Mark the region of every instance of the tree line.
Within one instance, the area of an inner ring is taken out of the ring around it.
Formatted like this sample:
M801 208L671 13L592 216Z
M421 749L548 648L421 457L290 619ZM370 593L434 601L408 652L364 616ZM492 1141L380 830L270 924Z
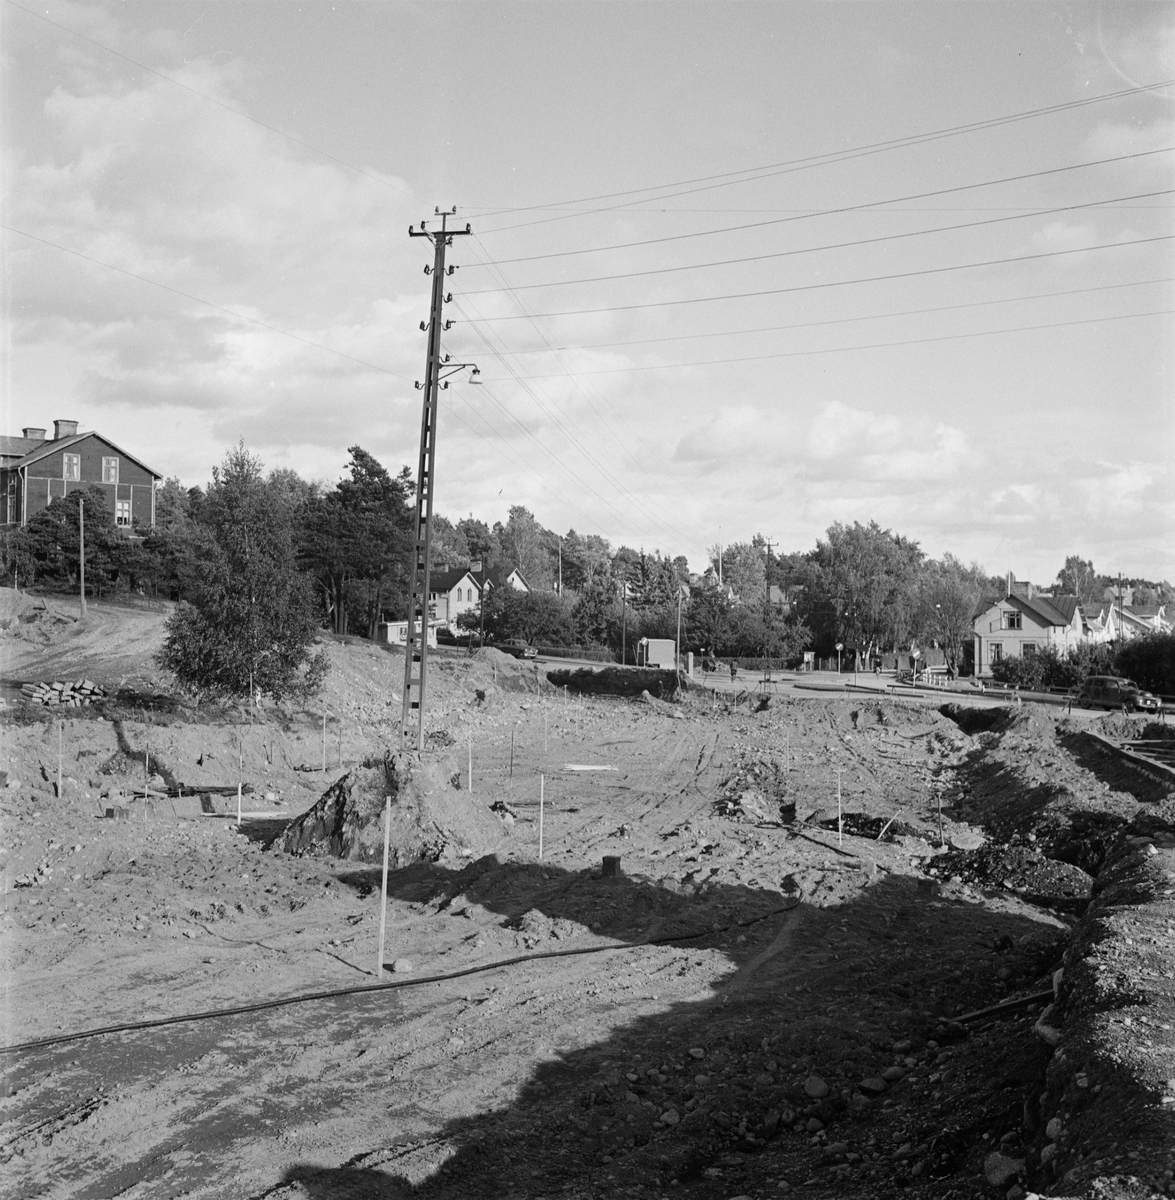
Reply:
M873 523L833 524L811 550L776 555L763 537L712 549L703 577L691 575L686 557L624 546L614 549L600 535L547 530L526 507L515 505L504 523L434 516L432 570L476 566L475 575L519 569L530 591L498 587L488 592L483 614L467 615L462 623L469 637L483 625L489 639L600 652L632 661L640 637L677 639L679 624L683 648L710 656L794 663L808 648L828 657L840 642L847 661L864 666L876 655L921 645L941 647L948 664L959 667L980 603L1004 595L1004 581L948 554L930 559L913 540ZM375 638L379 621L406 616L411 567L414 482L406 466L394 475L361 446L351 446L345 474L334 486L305 480L289 469L269 470L241 444L228 452L207 486L186 488L171 478L157 491L155 527L131 532L117 529L101 489L80 490L85 527L86 588L97 597L127 592L179 602L169 626L165 666L195 674L206 692L242 695L253 689L276 695L315 685L326 663L309 650L318 629ZM49 589L77 590L79 491L54 501L0 543L0 565L10 582ZM1075 555L1059 571L1055 587L1092 606L1111 581ZM1170 585L1130 579L1136 603L1164 603L1175 597Z

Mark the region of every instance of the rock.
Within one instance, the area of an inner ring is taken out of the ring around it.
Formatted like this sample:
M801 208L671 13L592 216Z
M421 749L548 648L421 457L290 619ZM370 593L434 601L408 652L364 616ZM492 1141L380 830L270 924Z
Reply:
M847 1154L849 1145L845 1142L837 1142L828 1144L824 1148L824 1154L829 1157Z
M961 851L973 851L982 848L986 840L983 834L976 831L967 830L951 834L948 840L953 849Z
M984 1161L984 1175L990 1185L994 1187L1003 1187L1013 1182L1024 1172L1025 1162L1021 1159L1015 1159L998 1151L993 1151L987 1155Z
M892 1083L904 1078L906 1073L904 1069L895 1065L887 1068L881 1072L881 1078L888 1083Z
M828 1096L830 1092L829 1086L822 1078L812 1075L805 1080L804 1089L806 1095L813 1099L822 1099Z
M691 1057L695 1059L703 1059L706 1053L704 1048L700 1047L692 1047L688 1052Z
M1023 1200L1026 1194L1023 1188L1018 1184L1014 1184L1006 1194L1005 1200Z
M711 1114L712 1121L720 1128L727 1131L731 1129L734 1123L725 1112L717 1111Z
M679 1124L681 1118L679 1113L674 1109L670 1108L660 1114L659 1120L661 1124L671 1127Z
M893 1053L900 1055L904 1055L909 1054L913 1047L912 1040L906 1039L894 1043L892 1049Z
M413 972L414 968L414 964L408 959L397 959L392 962L391 967L392 972L398 974L408 974Z
M1056 1143L1051 1143L1042 1148L1040 1156L1041 1166L1046 1166L1057 1155L1057 1148Z
M819 1132L825 1128L824 1123L817 1118L813 1117L806 1122L805 1128L808 1133L814 1134Z
M868 1095L879 1095L883 1093L888 1089L888 1085L885 1079L879 1076L874 1076L861 1080L858 1085L859 1090Z
M892 1157L894 1161L903 1161L911 1157L913 1153L913 1148L911 1143L904 1143L894 1151Z
M1048 1140L1055 1142L1061 1138L1063 1131L1063 1123L1059 1117L1054 1116L1047 1124L1045 1130L1045 1135Z

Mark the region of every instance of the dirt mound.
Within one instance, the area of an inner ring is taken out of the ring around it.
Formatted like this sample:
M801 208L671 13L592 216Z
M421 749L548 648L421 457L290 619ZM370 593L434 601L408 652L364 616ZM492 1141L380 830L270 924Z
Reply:
M76 624L78 619L77 614L64 610L43 598L27 596L12 589L0 589L0 636L43 644L51 642L57 633Z
M675 671L646 668L606 667L599 670L584 668L573 670L556 670L548 672L547 677L551 684L559 688L566 687L573 691L591 694L638 697L645 692L659 699L670 699L676 694L679 686L679 677Z
M382 765L358 767L340 777L311 809L291 823L278 843L281 850L294 855L326 856L365 862L382 862L384 798L392 797L391 862L396 868L418 861L436 861L446 858L462 859L489 852L504 840L504 828L483 803L458 790L459 770L457 758L444 756L419 760L389 755Z

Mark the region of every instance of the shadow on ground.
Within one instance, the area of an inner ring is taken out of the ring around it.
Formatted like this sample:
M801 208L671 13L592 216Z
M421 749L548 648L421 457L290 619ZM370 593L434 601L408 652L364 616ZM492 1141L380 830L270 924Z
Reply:
M941 897L931 881L902 876L877 875L846 905L826 909L802 902L784 914L785 896L767 888L723 887L678 893L645 879L612 879L486 858L460 872L422 864L397 873L388 890L401 899L451 908L476 903L522 933L561 922L592 923L597 933L638 947L649 939L699 931L703 935L670 949L633 949L632 955L659 954L663 971L699 948L721 949L734 967L702 1002L675 1002L668 1011L636 1018L597 1044L557 1055L534 1071L513 1104L442 1124L426 1138L368 1150L338 1169L297 1163L266 1196L321 1200L498 1197L647 1195L672 1186L674 1194L716 1198L813 1178L808 1195L871 1196L901 1185L912 1196L974 1195L976 1163L995 1140L1020 1125L1027 1095L1038 1089L1045 1057L1027 1030L982 1051L981 1086L973 1080L951 1097L899 1085L888 1099L864 1096L855 1086L893 1064L894 1042L966 1037L950 1016L997 1002L1010 990L1026 990L1056 958L1055 932L1031 919ZM913 1173L914 1162L852 1163L822 1146L890 1141L898 1114L912 1144L922 1143L922 1166ZM801 1086L810 1072L829 1082L830 1095L814 1100ZM812 1119L826 1127L821 1146L798 1128ZM376 873L358 870L346 878L363 887ZM536 1028L536 1041L553 1034Z

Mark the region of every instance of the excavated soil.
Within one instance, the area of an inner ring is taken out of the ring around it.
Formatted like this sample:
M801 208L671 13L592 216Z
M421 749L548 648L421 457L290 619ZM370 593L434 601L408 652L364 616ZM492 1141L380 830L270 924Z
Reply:
M328 643L333 670L320 705L248 713L132 702L167 688L143 657L118 664L141 691L95 712L4 718L5 1046L375 983L384 797L394 797L384 989L8 1051L0 1140L6 1196L375 1197L890 1197L1145 1196L1175 1194L1175 997L1172 993L1175 852L1172 794L1086 739L1088 716L985 709L982 729L918 703L785 690L761 711L690 691L677 703L555 693L534 667L499 655L432 660L428 748L422 758L394 754L403 659L367 645ZM187 796L140 800L150 750L155 790L248 784L246 815L203 815ZM19 678L45 678L22 639ZM322 771L322 712L327 711L327 772ZM621 859L617 876L601 873L604 856Z

